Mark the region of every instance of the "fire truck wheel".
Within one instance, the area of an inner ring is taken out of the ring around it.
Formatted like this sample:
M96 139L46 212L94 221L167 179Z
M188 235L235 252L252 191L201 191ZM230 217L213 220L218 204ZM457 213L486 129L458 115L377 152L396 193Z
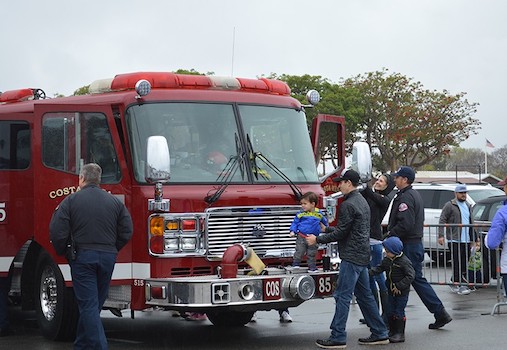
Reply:
M207 313L208 319L216 326L238 327L243 326L248 323L252 319L254 312L221 311L211 311Z
M36 309L37 320L42 333L46 338L54 340L72 340L75 338L78 316L79 315L72 288L66 287L61 271L47 252L43 252L39 255L37 266L35 291Z

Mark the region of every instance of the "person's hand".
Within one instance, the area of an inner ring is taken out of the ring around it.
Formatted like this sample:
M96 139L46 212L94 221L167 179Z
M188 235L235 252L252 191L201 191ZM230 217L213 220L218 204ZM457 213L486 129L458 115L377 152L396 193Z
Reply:
M315 245L316 243L316 236L312 234L308 234L310 235L307 235L306 240L309 246L310 245Z
M401 295L402 291L401 293L401 290L398 289L394 283L391 289L391 291L392 291L394 295Z
M320 224L321 232L326 232L326 226L321 222Z
M444 240L445 242L444 237L438 237L438 241L439 245L444 245Z
M295 237L295 233L291 231L289 235L291 237Z

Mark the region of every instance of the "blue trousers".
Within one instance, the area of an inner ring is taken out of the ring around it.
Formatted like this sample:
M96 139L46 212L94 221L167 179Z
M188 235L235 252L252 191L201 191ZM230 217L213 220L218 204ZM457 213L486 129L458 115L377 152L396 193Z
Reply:
M380 274L371 276L370 277L370 284L372 292L376 293L380 288L380 291L387 291L387 289L384 272ZM370 262L369 267L374 267L379 266L383 258L382 244L376 244L374 245L370 245L371 258ZM378 284L378 289L377 287Z
M0 277L0 330L5 330L9 328L8 305L8 294L10 283L10 279L7 277Z
M424 250L422 241L415 243L404 243L403 253L408 257L412 264L415 271L415 277L412 286L428 310L437 318L444 307L442 303L429 283L423 276L422 271L422 264L424 257Z
M74 349L99 349L103 350L108 348L107 341L102 323L100 317L100 313L103 305L108 295L109 287L116 259L116 253L105 252L83 249L78 251L76 259L70 263L73 283L73 287L79 310L79 318L76 338L74 344Z
M372 334L380 338L387 338L387 329L382 319L370 288L368 271L367 266L360 266L347 261L342 261L340 265L338 282L334 293L335 303L335 313L330 327L331 333L330 340L338 342L346 342L347 333L345 329L350 307L350 303L354 294L363 314L366 322L369 326Z
M393 296L392 294L388 294L388 297L390 306L389 315L388 314L389 319L397 318L398 319L403 319L405 316L405 309L408 302L408 300L409 294L403 295L399 295Z

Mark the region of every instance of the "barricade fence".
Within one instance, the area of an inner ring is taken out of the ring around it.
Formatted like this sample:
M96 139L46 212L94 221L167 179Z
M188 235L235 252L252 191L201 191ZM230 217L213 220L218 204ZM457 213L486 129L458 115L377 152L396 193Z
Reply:
M423 238L423 244L426 255L423 266L424 277L432 284L448 285L459 293L468 293L476 288L497 287L497 301L491 313L493 315L500 305L507 305L501 281L500 264L501 249L490 250L485 246L485 239L491 224L462 225L458 224L437 224L433 225L424 225Z

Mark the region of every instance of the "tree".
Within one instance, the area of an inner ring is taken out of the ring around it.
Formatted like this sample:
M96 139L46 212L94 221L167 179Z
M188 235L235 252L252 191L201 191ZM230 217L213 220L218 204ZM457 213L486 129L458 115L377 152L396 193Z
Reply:
M84 95L89 94L89 89L90 85L86 85L84 86L79 88L74 91L73 95L75 96L80 95Z
M371 147L378 149L385 167L395 171L399 165L409 165L416 168L428 163L440 156L451 146L457 146L471 135L476 134L480 121L471 117L476 111L477 103L469 103L464 97L466 93L451 94L445 90L441 92L425 90L420 82L415 82L399 73L387 74L387 68L380 71L372 72L344 80L344 86L356 88L363 98L362 103L364 114L361 121L361 129L358 134L362 134Z

